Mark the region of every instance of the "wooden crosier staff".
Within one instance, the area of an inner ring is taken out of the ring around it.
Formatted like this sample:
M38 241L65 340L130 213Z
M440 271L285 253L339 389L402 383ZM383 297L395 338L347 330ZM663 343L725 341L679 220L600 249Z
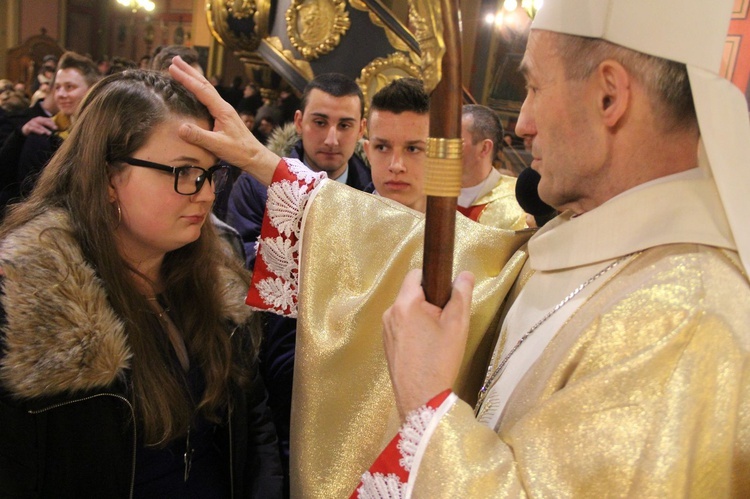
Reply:
M461 119L462 92L461 79L461 47L458 20L458 0L440 0L445 53L439 62L442 76L430 96L430 135L427 148L427 168L425 173L426 217L423 262L423 287L427 301L442 308L450 298L451 291L457 198L460 192L462 160Z

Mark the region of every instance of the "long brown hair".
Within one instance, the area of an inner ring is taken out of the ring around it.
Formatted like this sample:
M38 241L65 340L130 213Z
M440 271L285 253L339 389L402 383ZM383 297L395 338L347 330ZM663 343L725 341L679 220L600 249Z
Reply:
M213 121L209 113L186 89L166 75L151 71L130 70L106 77L93 87L82 102L77 120L70 135L43 171L35 189L27 201L12 208L0 231L0 237L55 206L68 211L76 240L80 243L84 256L100 277L113 308L123 321L133 353L131 395L146 444L159 445L185 433L196 408L211 420L218 421L226 408L230 384L246 381L232 348L228 320L224 317L219 267L227 267L248 284L250 274L221 248L211 222L205 223L197 240L165 255L161 271L164 288L161 298L182 335L193 360L199 364L207 384L201 401L191 402L180 372L168 358L171 346L161 323L146 299L135 286L134 271L118 253L115 238L118 221L116 210L109 201L107 188L111 174L125 166L119 161L144 145L153 129L174 115ZM254 359L257 354L258 334L254 329L249 353Z

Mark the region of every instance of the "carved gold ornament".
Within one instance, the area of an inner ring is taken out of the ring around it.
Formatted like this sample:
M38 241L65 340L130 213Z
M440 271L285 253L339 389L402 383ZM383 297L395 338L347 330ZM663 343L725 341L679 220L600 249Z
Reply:
M287 34L292 45L307 60L312 60L330 52L338 46L341 36L347 32L351 24L344 0L293 0L286 12Z
M351 7L360 11L367 12L369 18L373 25L383 29L386 37L391 46L396 50L403 51L408 51L409 47L403 40L388 27L385 24L381 18L372 10L371 10L363 0L348 0ZM409 28L403 27L407 32Z
M361 70L360 76L356 81L363 93L367 109L373 96L379 90L387 85L392 81L404 77L412 77L421 79L420 67L413 63L407 55L403 53L398 52L391 54L385 58L376 58Z
M278 37L267 37L261 42L275 53L276 53L277 57L284 60L293 67L308 81L312 80L314 77L314 73L309 62L305 60L295 58L291 50L285 49L281 41Z
M232 15L236 19L243 19L252 16L256 9L255 2L252 0L235 0L226 2L226 9L228 13Z
M268 23L271 5L271 0L210 0L206 4L208 26L213 36L224 46L234 51L252 52L258 48L261 39L268 35L269 28ZM237 20L251 18L253 19L253 32L248 34L231 30L228 23L230 17Z
M409 17L409 22L419 43L421 55L421 64L425 91L430 94L440 81L442 75L441 62L446 50L443 34L443 27L440 3L434 0L410 0Z

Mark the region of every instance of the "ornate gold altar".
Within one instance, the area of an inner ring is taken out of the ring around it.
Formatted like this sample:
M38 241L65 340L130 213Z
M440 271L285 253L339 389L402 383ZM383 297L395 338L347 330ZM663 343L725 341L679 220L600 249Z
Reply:
M357 80L368 102L373 94L393 79L405 76L412 76L424 79L427 87L432 89L439 76L423 71L422 67L435 67L430 63L439 57L439 36L435 35L436 20L425 13L426 0L411 2L396 6L394 1L368 0L208 0L207 5L208 23L214 37L244 63L249 73L264 68L269 68L286 80L292 87L301 92L309 80L318 74L332 71L345 74Z

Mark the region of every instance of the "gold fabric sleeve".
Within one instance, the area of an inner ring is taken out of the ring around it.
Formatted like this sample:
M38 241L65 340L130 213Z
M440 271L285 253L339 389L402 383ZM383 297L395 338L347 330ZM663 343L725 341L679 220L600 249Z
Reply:
M318 191L305 217L302 238L299 307L292 409L290 461L292 494L294 498L305 497L336 498L349 496L366 470L399 426L382 343L382 314L393 301L408 270L421 267L424 225L424 215L381 197L366 195L335 182L326 182ZM470 339L455 391L471 401L476 397L493 344L499 306L525 260L525 253L514 253L532 234L496 230L459 217L456 228L455 260L456 270L470 270L477 276L472 311Z
M417 475L414 497L595 497L750 497L750 289L734 255L698 245L670 245L645 251L600 289L569 319L513 393L496 434L474 420L470 407L461 401L448 411L429 442Z
M526 218L525 213L518 203L515 196L515 190L516 178L503 175L500 182L491 191L475 201L474 205L487 205L480 215L477 221L482 224L504 229L515 230L520 230L526 228Z

